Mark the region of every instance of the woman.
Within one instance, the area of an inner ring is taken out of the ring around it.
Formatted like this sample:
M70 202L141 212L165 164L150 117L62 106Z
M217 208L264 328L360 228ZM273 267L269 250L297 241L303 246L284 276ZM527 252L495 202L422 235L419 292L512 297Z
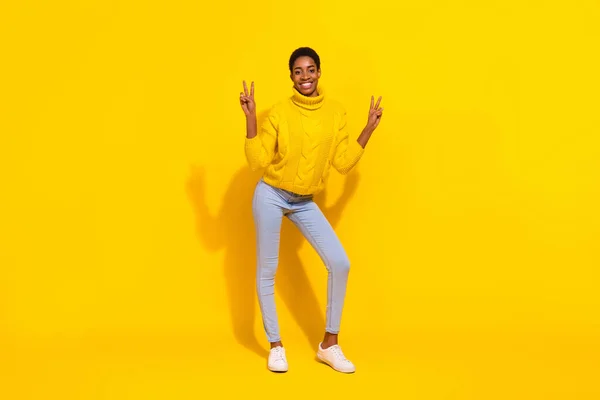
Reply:
M289 368L280 335L274 299L274 279L278 264L279 243L282 218L287 217L297 226L322 259L328 272L328 285L325 335L317 350L317 357L337 371L348 373L355 371L355 366L344 355L338 343L338 337L349 270L349 260L335 232L312 198L325 187L331 165L341 174L349 173L362 156L366 145L381 119L383 109L379 107L381 96L375 105L372 97L366 126L356 140L350 139L346 126L347 117L343 107L324 93L318 82L321 75L320 58L312 48L300 47L293 52L289 60L290 77L293 83L292 96L272 107L267 118L258 132L253 81L249 92L245 81L243 82L244 92L240 94L240 104L246 116L245 154L251 170L266 169L256 187L252 205L257 237L257 291L265 331L271 347L268 359L268 367L271 371L284 372Z

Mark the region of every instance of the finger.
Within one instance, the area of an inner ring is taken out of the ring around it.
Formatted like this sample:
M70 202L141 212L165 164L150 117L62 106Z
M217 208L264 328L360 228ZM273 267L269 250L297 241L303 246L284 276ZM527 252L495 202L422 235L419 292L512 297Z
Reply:
M380 101L381 103L382 96L380 96L375 106L375 109L378 109L379 107Z
M254 95L254 82L251 83L251 88L250 95L253 99Z
M248 90L247 85L245 80L243 81L244 93L247 97L248 95Z
M371 96L370 108L372 111L374 104L374 96Z

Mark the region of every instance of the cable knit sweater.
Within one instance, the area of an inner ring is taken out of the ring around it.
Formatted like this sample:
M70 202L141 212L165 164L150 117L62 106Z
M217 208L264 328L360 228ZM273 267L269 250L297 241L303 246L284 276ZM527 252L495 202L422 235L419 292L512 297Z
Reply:
M264 122L259 128L256 136L245 140L245 152L248 163L253 171L265 168L263 178L265 182L279 188L303 195L315 194L321 191L326 184L331 165L341 174L347 174L357 163L364 153L364 148L354 139L349 139L346 111L339 103L326 97L320 85L317 97L308 97L301 94L294 89L291 97L273 106Z

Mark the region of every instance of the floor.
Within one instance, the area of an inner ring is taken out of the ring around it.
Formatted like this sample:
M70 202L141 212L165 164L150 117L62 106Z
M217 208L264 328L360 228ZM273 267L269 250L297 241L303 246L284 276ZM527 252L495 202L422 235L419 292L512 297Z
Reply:
M572 399L600 399L600 340L594 335L573 337L556 333L515 332L432 331L399 334L392 337L346 337L345 353L357 365L355 374L340 374L316 360L314 350L303 336L289 338L285 343L290 368L287 373L272 373L266 369L266 347L249 349L226 340L210 337L155 336L143 335L124 337L83 334L76 337L30 338L6 340L1 363L1 399L152 399L259 398L309 398L319 396L340 398L365 398L369 397L403 399Z

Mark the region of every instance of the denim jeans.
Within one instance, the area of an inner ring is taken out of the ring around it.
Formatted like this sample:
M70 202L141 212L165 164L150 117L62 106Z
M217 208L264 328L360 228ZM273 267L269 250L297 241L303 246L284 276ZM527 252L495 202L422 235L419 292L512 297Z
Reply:
M327 289L326 323L325 332L339 334L341 318L350 266L346 253L334 230L318 206L310 195L304 196L274 187L266 183L261 179L256 186L252 206L256 232L257 246L257 265L256 282L259 303L267 339L271 342L281 341L274 296L275 276L279 261L280 234L283 216L287 217L297 227L319 255L328 272Z

